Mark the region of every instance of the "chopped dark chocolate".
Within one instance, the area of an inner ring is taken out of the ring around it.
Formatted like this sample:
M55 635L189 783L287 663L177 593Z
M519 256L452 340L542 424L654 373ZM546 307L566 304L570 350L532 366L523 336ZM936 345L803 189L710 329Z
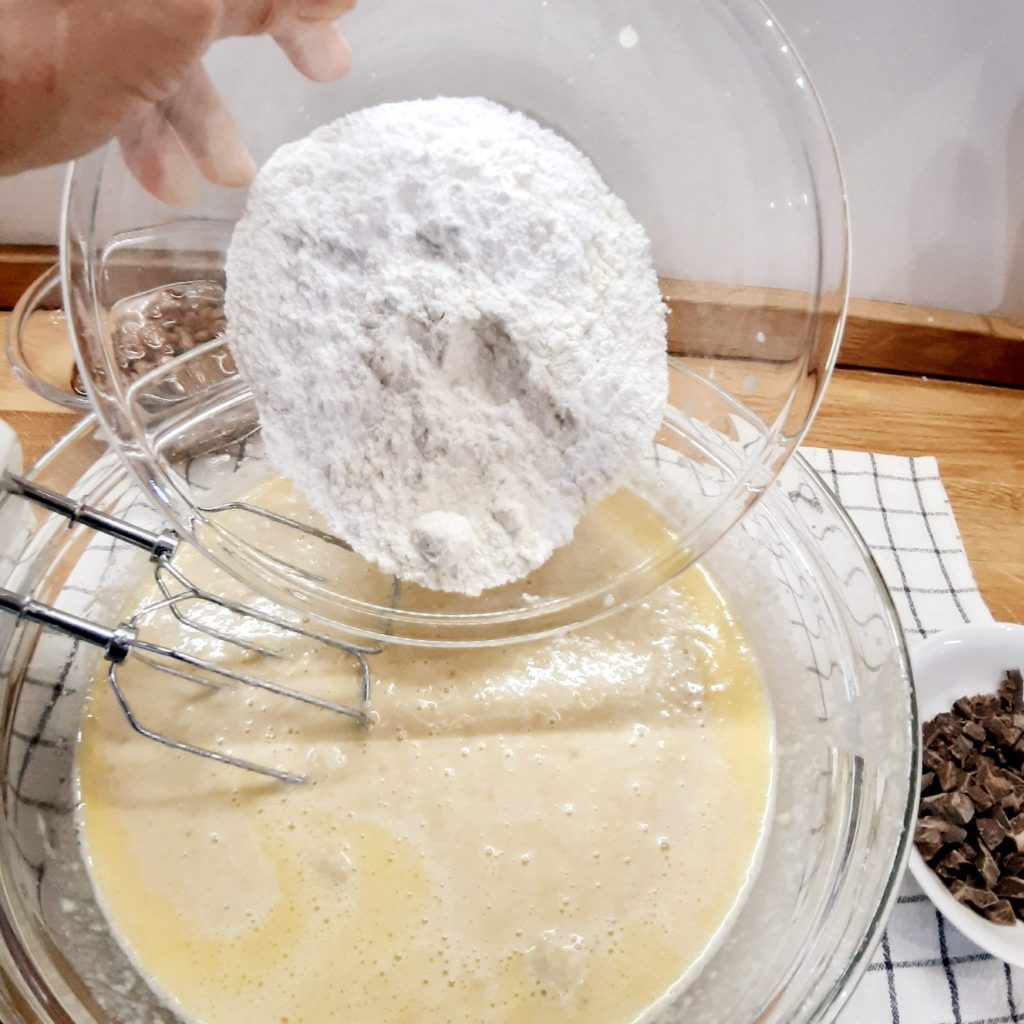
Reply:
M980 743L984 742L987 736L986 729L979 723L972 720L964 721L963 728L964 734L976 743Z
M1024 899L1024 879L1017 877L1003 877L993 886L993 890L997 896L1013 899Z
M989 906L980 911L987 918L994 923L1012 925L1016 923L1016 915L1010 902L1005 899L998 899Z
M1015 705L1024 704L1024 679L1020 669L1011 669L1006 671L1006 677L1000 685L999 693L1001 698Z
M960 787L965 783L965 775L957 766L954 762L946 760L939 763L935 770L942 790L949 792Z
M977 827L979 835L983 843L991 851L995 851L1001 844L1008 834L1008 830L990 817L986 817L977 819Z
M1014 786L1012 777L995 769L990 761L986 761L978 770L978 779L980 783L995 801L999 801L1013 792Z
M1000 748L1012 748L1021 738L1022 730L1012 726L1006 717L1001 716L992 719L987 725L986 731Z
M974 805L970 798L964 791L948 794L945 805L942 812L949 820L958 825L965 826L971 821L975 813Z
M976 813L983 813L988 810L994 805L995 801L988 791L981 786L974 784L969 784L965 786L964 791L970 798L975 808Z
M986 886L991 887L995 885L1000 876L1000 868L993 856L984 844L979 844L979 852L974 864Z
M1024 804L1024 789L1018 789L1000 800L1000 805L1007 814L1017 814L1021 809Z
M945 854L934 866L937 873L941 876L951 878L958 878L964 873L963 869L972 863L972 859L959 847L954 847Z
M939 815L955 824L963 826L969 823L974 816L975 810L972 800L965 791L941 792L932 796L922 798L920 805L920 814Z
M1003 858L1000 866L1002 871L1007 874L1017 876L1017 875L1024 876L1024 854L1018 853L1013 853Z
M974 749L973 743L965 736L961 733L960 735L956 736L950 746L950 753L963 765L966 763L968 756Z
M990 890L972 886L959 878L949 883L949 890L953 896L961 902L971 904L980 910L994 905L997 901L997 896Z
M915 835L915 841L919 847L933 847L936 854L943 846L958 844L968 837L966 830L953 824L945 819L938 816L919 820Z
M1019 670L1008 670L995 695L966 696L956 701L951 710L936 716L923 726L921 797L915 842L921 854L956 899L997 923L1010 924L1024 917L1024 681Z

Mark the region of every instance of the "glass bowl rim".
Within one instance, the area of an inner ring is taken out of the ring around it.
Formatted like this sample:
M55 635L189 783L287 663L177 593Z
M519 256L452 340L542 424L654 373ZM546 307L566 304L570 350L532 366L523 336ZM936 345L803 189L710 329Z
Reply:
M853 955L823 991L819 991L820 974L815 974L805 982L810 1002L802 1024L822 1024L833 1019L846 1003L866 968L891 912L910 857L919 796L921 734L918 705L906 642L891 596L872 553L847 512L798 450L791 462L838 517L864 562L888 613L889 622L894 626L894 646L909 708L909 752L911 771L907 784L907 797L892 860L878 894L870 919L858 929L864 933ZM20 938L20 926L10 915L5 880L0 877L0 977L6 977L17 992L24 983L32 997L27 1004L34 1014L41 1009L43 1016L19 1017L21 1000L10 1003L8 992L0 991L0 1006L16 1015L11 1019L70 1024L70 1020L49 982L39 976L33 955ZM77 443L91 439L104 440L102 425L94 413L81 419L64 436L42 454L23 474L28 480L36 477ZM118 461L115 468L132 479L122 461ZM6 819L6 803L0 817Z

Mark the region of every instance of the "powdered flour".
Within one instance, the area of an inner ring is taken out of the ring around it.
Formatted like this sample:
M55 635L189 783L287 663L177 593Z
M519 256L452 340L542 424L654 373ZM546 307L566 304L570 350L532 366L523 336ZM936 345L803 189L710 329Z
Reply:
M381 569L432 588L472 593L523 577L568 540L586 507L615 489L652 442L667 396L665 315L645 233L579 150L526 117L483 99L441 99L383 105L350 114L277 151L260 171L228 252L226 305L232 351L254 394L270 459L278 471L293 479L329 526Z

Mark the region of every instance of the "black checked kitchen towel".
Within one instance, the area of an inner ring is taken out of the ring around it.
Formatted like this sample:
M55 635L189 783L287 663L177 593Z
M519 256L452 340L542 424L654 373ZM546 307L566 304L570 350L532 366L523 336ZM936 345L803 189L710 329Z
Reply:
M910 647L935 632L971 621L991 621L991 616L978 591L940 476L936 460L824 449L804 449L804 454L851 515L873 554L890 589ZM998 961L963 938L933 907L908 873L903 883L891 919L865 975L838 1019L838 1024L1008 1024L1024 1020L1024 972Z

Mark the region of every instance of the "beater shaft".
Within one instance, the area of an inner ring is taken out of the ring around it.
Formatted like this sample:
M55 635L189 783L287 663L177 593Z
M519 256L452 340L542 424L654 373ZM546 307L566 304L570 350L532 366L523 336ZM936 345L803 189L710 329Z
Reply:
M102 649L104 658L114 664L120 664L128 655L136 638L135 630L126 624L110 628L41 603L0 587L0 609L12 613L17 620L31 622L73 637Z
M108 515L82 502L77 502L70 498L10 473L4 473L0 480L0 488L11 494L21 496L67 519L70 525L81 525L146 550L153 560L172 557L178 544L177 536L173 532L155 533Z

